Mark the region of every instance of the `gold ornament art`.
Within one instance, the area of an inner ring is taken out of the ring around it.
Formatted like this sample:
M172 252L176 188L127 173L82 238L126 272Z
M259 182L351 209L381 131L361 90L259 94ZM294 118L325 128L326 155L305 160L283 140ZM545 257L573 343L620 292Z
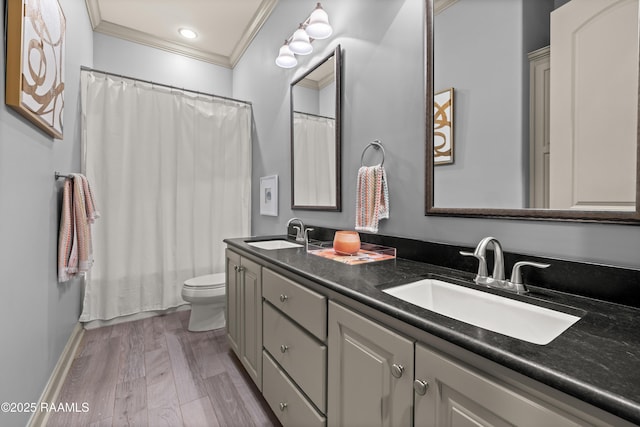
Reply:
M62 139L63 135L64 81L64 67L66 22L64 14L57 0L7 0L7 56L6 89L5 102L53 138Z
M453 163L453 97L454 89L450 88L436 94L434 97L434 165Z

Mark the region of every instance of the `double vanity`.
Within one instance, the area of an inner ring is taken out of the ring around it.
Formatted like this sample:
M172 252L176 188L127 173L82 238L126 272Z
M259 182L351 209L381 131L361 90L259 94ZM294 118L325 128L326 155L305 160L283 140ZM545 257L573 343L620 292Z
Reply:
M477 266L458 253L461 248L437 247L438 256L416 256L424 242L392 238L399 252L395 259L350 266L306 252L305 245L281 236L274 237L227 239L227 313L228 339L231 347L283 426L311 426L386 425L390 426L503 425L640 425L640 309L532 285L533 267L526 267L524 277L514 275L499 286L518 281L527 292L521 294L476 284L491 279L474 272ZM464 260L459 269L440 261L445 253ZM567 270L566 262L551 263L550 271ZM511 256L506 263L515 265Z

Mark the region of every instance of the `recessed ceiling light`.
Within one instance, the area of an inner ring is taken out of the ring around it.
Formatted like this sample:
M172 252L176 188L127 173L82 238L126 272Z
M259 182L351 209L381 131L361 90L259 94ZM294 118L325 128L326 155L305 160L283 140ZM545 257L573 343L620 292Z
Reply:
M188 39L194 39L197 37L197 33L194 31L190 29L186 28L180 28L178 31L180 35Z

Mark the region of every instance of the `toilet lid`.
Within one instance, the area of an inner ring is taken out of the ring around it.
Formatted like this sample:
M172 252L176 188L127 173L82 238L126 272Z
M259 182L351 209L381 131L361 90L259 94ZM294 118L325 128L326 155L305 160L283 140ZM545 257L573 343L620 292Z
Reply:
M189 287L201 289L205 289L216 288L225 286L225 273L215 273L217 274L212 274L200 276L189 279L184 282L184 287Z

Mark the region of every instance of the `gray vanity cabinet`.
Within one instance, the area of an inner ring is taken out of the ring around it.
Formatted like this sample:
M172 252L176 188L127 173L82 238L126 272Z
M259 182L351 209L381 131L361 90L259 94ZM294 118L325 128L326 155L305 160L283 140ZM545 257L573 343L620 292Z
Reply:
M263 359L264 373L263 381L264 387L262 391L265 399L284 427L314 426L321 427L326 426L327 348L326 344L327 298L267 268L263 268L263 338L264 346Z
M593 425L585 414L577 414L584 416L577 417L495 378L485 372L481 372L452 358L443 355L417 342L415 353L415 427L430 426L437 427L466 426L549 426L560 427Z
M367 317L355 311L358 304L340 296L333 300L328 292L310 288L304 278L276 273L267 262L263 266L227 248L227 324L229 344L283 426L345 427L356 426L434 426L438 427L459 426L614 426L631 425L623 420L482 357L401 323L369 309Z
M250 376L260 390L262 389L262 267L258 264L228 249L226 249L226 262L227 334L230 347L236 354Z
M413 373L414 346L412 341L381 325L349 309L330 301L329 306L328 415L328 426L411 426L413 417Z

